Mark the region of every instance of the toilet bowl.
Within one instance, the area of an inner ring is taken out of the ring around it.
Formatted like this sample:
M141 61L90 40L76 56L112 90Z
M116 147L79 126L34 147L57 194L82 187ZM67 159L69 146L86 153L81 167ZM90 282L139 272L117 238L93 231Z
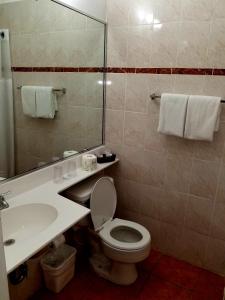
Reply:
M91 217L94 228L94 232L89 229L90 242L92 245L92 254L90 260L91 265L97 274L106 279L117 284L124 285L128 285L133 283L137 279L138 275L136 267L137 263L147 258L150 252L151 238L149 231L144 227L138 223L120 219L117 218L113 219L116 210L117 202L117 195L113 179L110 177L103 177L95 179L91 179L84 183L72 188L67 194L71 196L68 198L84 205L89 205L91 212Z
M91 216L95 230L98 234L101 240L102 248L105 255L111 262L110 268L104 271L104 270L95 268L96 271L103 277L117 284L126 285L132 284L137 279L138 273L137 275L136 263L140 262L147 258L150 252L151 239L149 231L144 227L137 223L115 218L113 219L115 213L117 201L117 196L115 187L113 181L110 177L101 177L95 184L92 190L90 200Z

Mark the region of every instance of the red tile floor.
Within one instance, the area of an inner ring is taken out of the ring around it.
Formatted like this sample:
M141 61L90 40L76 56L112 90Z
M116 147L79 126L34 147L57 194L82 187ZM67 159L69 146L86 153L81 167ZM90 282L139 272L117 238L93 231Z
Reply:
M223 300L224 279L217 275L191 265L185 262L163 255L153 250L152 249L150 257L139 266L139 278L133 285L125 287L115 285L97 276L89 267L78 270L73 280L66 286L62 292L56 295L46 290L42 290L31 299L34 300L85 300L130 300L134 299L139 300Z

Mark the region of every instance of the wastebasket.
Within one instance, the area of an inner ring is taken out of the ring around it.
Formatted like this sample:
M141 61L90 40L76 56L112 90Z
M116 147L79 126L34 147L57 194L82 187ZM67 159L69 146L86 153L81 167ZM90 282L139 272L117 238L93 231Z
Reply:
M75 266L76 249L68 245L64 244L58 248L52 250L42 257L41 264L44 276L45 284L48 289L58 294L69 282L74 276Z

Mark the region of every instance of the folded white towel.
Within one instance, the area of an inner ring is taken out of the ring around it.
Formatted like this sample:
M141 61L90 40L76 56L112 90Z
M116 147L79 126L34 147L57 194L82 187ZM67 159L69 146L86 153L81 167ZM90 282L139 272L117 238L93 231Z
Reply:
M184 133L185 118L186 116L187 104L189 96L188 95L178 94L162 94L161 98L160 111L160 116L159 121L158 132L169 135L175 135L173 136L183 137Z
M219 124L221 108L220 101L221 103L221 98L217 97L205 96L190 96L188 103L187 114L186 118L185 131L184 135L186 139L201 140L212 141L213 139L214 132L219 130Z
M31 117L35 118L36 116L36 87L32 86L23 86L21 89L22 105L23 109L23 113L28 116Z
M53 119L58 108L57 105L57 101L55 93L53 93L53 88L51 87L46 87L36 86L36 117L38 118L42 118Z

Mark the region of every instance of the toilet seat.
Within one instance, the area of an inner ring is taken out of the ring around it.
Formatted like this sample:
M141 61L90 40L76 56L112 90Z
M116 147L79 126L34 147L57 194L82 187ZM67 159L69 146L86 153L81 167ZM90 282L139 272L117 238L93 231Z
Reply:
M133 251L141 249L145 247L150 243L151 239L151 237L147 229L141 225L137 223L116 218L116 219L106 223L103 228L99 233L100 236L103 241L112 247L117 249L129 251ZM134 233L134 237L135 236L140 240L134 241L122 241L121 239L117 239L116 237L112 235L113 230L115 230L120 227L124 227L125 229Z
M117 195L115 187L113 182L111 178L109 177L102 177L97 181L93 187L90 198L90 202L91 216L94 227L96 231L100 231L106 223L111 221L112 220L115 213L117 202Z

